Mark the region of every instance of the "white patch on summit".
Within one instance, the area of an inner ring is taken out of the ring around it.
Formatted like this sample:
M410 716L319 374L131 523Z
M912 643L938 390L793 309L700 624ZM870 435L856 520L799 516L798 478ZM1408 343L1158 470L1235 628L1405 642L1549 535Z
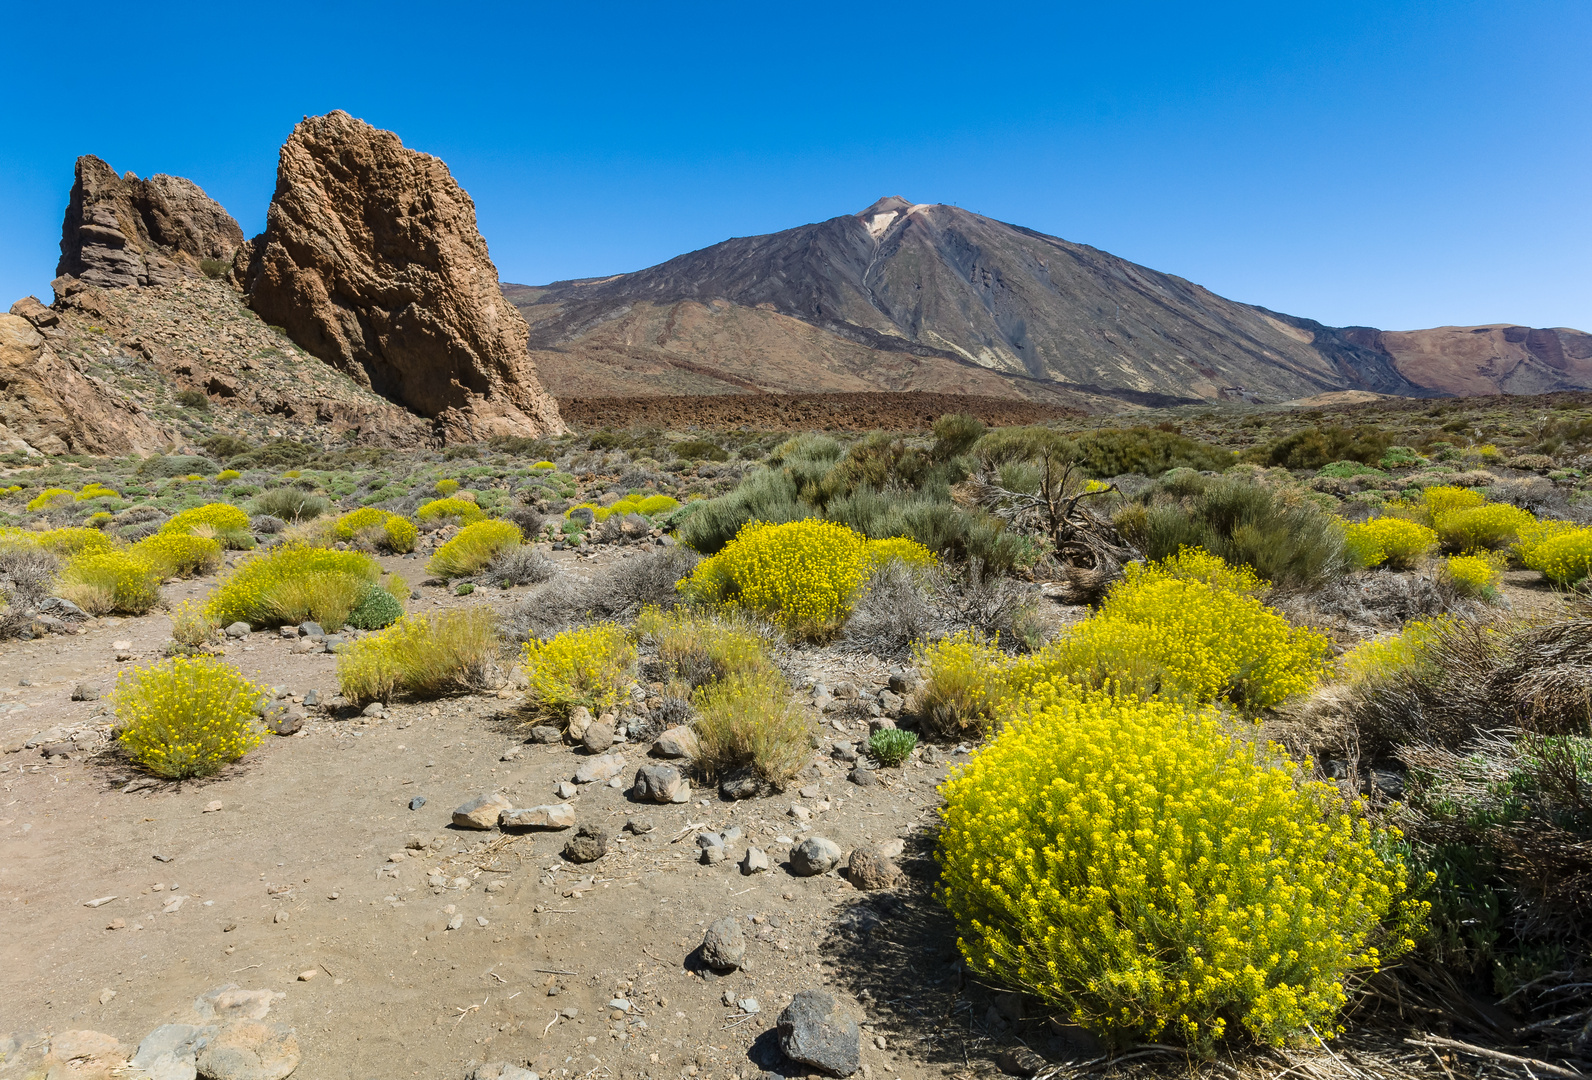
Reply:
M865 220L866 227L875 240L879 240L892 223L901 215L893 210L871 216Z

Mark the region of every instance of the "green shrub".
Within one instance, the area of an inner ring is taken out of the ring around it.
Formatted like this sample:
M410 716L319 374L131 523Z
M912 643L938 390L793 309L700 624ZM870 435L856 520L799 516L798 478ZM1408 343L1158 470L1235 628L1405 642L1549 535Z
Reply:
M898 767L910 756L918 741L916 733L895 729L883 729L873 733L868 742L869 753L884 767Z
M204 613L204 605L194 600L186 600L176 606L171 612L173 642L178 646L188 650L197 650L211 643L217 637L218 625Z
M709 780L748 769L781 790L804 765L810 752L811 726L791 699L788 686L777 670L739 672L699 687L691 696L699 715L693 726L698 738L697 769Z
M613 624L602 623L563 632L544 642L534 639L524 643L523 658L532 703L546 713L565 718L579 704L598 714L618 703L621 693L629 684L636 657L635 650L623 628Z
M320 452L319 448L287 438L281 437L259 447L242 452L231 460L232 466L239 469L256 469L296 468L306 465L317 457Z
M959 925L959 946L972 972L1035 993L1068 1020L1118 1045L1172 1038L1206 1051L1238 1025L1264 1044L1279 1045L1308 1027L1330 1035L1351 973L1374 968L1410 948L1425 907L1406 898L1407 872L1400 860L1380 856L1391 840L1344 807L1335 789L1302 781L1297 768L1227 734L1217 718L1165 702L1110 698L1075 690L1055 692L1033 717L1016 721L944 784L940 896Z
M122 675L111 698L118 718L117 740L133 761L154 774L173 780L212 775L258 746L262 739L253 719L268 697L230 665L211 658L190 659L178 657Z
M191 475L212 475L219 470L219 466L207 458L187 455L165 455L155 454L142 460L135 471L137 476L153 478L168 478L185 477Z
M1334 426L1305 428L1270 443L1249 456L1265 465L1314 470L1335 462L1352 461L1369 465L1379 463L1390 448L1391 435L1377 427L1366 425L1351 429Z
M431 616L405 616L385 630L343 646L338 652L337 671L341 693L354 704L391 700L398 693L424 699L451 692L481 687L498 650L494 617L489 609L479 607Z
M1107 429L1080 435L1077 440L1078 460L1090 475L1102 478L1134 473L1155 477L1173 468L1220 471L1232 465L1236 459L1232 453L1214 445L1197 441L1177 433L1156 428L1139 427L1127 429Z
M251 512L256 515L268 515L287 521L306 521L316 518L327 511L330 504L325 498L307 492L295 486L283 486L267 489L255 497L251 504Z
M346 620L347 624L361 630L377 630L388 626L404 616L405 611L403 602L398 594L400 590L407 596L408 586L394 574L385 587L367 583L363 596L349 613Z
M224 461L232 459L252 449L252 444L247 440L230 434L216 434L206 438L198 444L212 457Z
M666 613L649 606L638 616L635 625L636 633L653 644L670 682L682 684L686 691L738 674L776 670L769 658L769 643L751 624L709 615L693 614L678 610Z
M501 551L520 544L524 539L519 527L509 522L497 520L483 520L467 525L437 550L426 564L428 572L444 577L459 577L471 575L481 570Z
M1321 467L1318 471L1319 476L1342 479L1349 479L1360 476L1384 477L1388 475L1382 470L1360 462L1350 461L1338 461Z
M675 443L671 448L677 457L683 460L706 460L720 462L728 460L729 454L723 448L708 440L696 439Z
M380 580L381 568L369 556L357 551L337 551L288 543L263 555L244 560L219 583L206 609L223 626L239 620L255 626L284 625L312 619L330 631L340 627L365 595L366 585Z

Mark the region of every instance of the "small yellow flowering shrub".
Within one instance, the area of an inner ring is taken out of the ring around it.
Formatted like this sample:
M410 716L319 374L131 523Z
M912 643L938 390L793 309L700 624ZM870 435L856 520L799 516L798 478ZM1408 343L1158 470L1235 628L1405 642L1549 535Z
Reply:
M1455 622L1450 616L1437 616L1430 619L1410 621L1397 633L1364 641L1338 658L1337 667L1339 677L1351 682L1362 682L1386 678L1425 663L1429 647L1454 628Z
M1534 523L1536 519L1529 511L1508 504L1492 503L1479 506L1448 511L1434 516L1434 528L1444 549L1453 552L1469 552L1481 549L1498 549L1506 547L1516 540L1521 529Z
M444 479L437 482L435 486L435 490L438 495L444 498L454 495L460 489L460 484L457 480L451 479Z
M1453 486L1433 486L1424 489L1417 505L1417 511L1428 525L1434 524L1439 516L1458 510L1480 507L1487 501L1482 493L1468 488Z
M460 577L474 574L486 566L499 552L522 543L523 535L519 527L511 522L496 520L483 520L465 526L460 532L437 549L425 565L428 572L444 577Z
M918 643L915 647L916 660L926 679L918 694L917 705L927 731L943 736L959 737L963 734L982 735L991 731L1008 686L1010 659L976 630L970 629L931 643Z
M375 507L362 507L338 517L331 532L334 538L345 542L354 539L358 533L383 528L388 516L387 512Z
M219 482L225 482L241 478L241 472L234 469L224 469L217 474L216 479Z
M1417 522L1397 517L1381 517L1359 524L1349 524L1344 527L1350 553L1359 565L1368 568L1386 564L1395 569L1408 569L1422 556L1437 546L1438 536L1434 530Z
M645 516L650 517L673 511L680 505L679 501L670 496L661 494L655 494L641 499L637 508L638 512Z
M523 666L529 681L529 695L532 703L549 714L564 717L577 705L584 706L596 714L613 707L630 681L636 658L636 651L623 628L609 622L562 632L545 642L534 639L526 642L523 651Z
M92 614L101 615L117 612L138 615L148 612L159 599L160 569L144 557L129 551L90 551L72 558L63 570L57 583L57 593Z
M750 625L711 615L702 615L681 611L665 613L653 606L643 610L634 623L637 636L652 641L671 681L677 680L685 686L682 697L691 689L738 674L776 670L769 658L769 642Z
M120 498L119 492L96 481L85 485L75 496L75 501L84 501L99 498Z
M486 514L473 500L461 498L449 497L431 501L419 507L415 515L420 522L441 521L456 517L461 523L466 524L481 520Z
M1407 872L1400 860L1378 856L1378 835L1326 785L1304 782L1296 767L1226 734L1214 716L1165 702L1109 697L1051 686L1049 705L1031 717L1019 717L943 785L940 895L958 924L960 950L973 971L1038 995L1072 1021L1117 1045L1172 1038L1207 1050L1237 1024L1261 1042L1278 1046L1308 1025L1329 1036L1346 997L1344 979L1408 950L1425 907L1405 898Z
M782 789L807 762L810 751L811 726L791 698L787 682L778 671L771 669L739 672L696 688L691 699L699 715L693 725L699 743L694 765L709 780L747 767L769 783Z
M243 562L219 583L206 609L222 626L239 620L255 626L281 625L312 618L328 630L336 629L364 596L367 586L380 580L380 566L365 553L294 545L287 545Z
M813 518L781 524L748 522L719 553L699 563L691 576L677 586L694 603L744 607L777 623L794 638L819 641L834 635L848 618L858 589L867 579L874 564L867 539L844 525Z
M1535 539L1528 545L1522 545L1520 558L1523 565L1541 572L1551 581L1560 585L1573 585L1592 575L1592 528L1571 528L1546 531L1542 539Z
M385 630L350 643L338 651L337 672L342 694L358 706L376 700L388 702L398 693L424 698L481 685L498 649L494 617L489 608L477 607L429 616L411 616L400 619Z
M1451 582L1457 592L1465 596L1490 600L1498 598L1499 569L1494 560L1484 555L1454 555L1445 560L1443 574Z
M214 659L178 657L122 675L112 697L118 720L118 742L136 763L156 775L173 779L212 775L257 747L263 739L253 719L266 700L266 693L229 665Z
M530 467L534 470L545 470L550 471L556 469L556 464L550 461L543 460L532 464Z
M66 527L46 531L36 535L39 545L64 558L69 558L80 554L110 552L114 547L111 539L98 529L86 527Z
M51 508L56 508L71 504L75 498L74 494L71 490L62 488L46 488L26 504L26 509L31 512Z
M868 553L875 567L881 566L894 560L914 569L928 569L938 565L938 559L928 548L913 540L903 537L892 537L867 541Z
M254 547L249 516L244 510L226 503L212 503L178 513L160 527L160 533L187 534L207 531L228 548L242 550Z
M185 576L214 572L222 563L222 548L219 541L206 537L176 533L158 533L132 545L131 552L145 559L156 568L161 577Z
M391 515L386 520L383 527L387 547L398 555L414 551L418 534L418 527L406 518L398 515Z
M172 638L176 645L188 650L198 650L216 639L218 628L216 624L205 612L203 604L193 600L185 600L171 610Z

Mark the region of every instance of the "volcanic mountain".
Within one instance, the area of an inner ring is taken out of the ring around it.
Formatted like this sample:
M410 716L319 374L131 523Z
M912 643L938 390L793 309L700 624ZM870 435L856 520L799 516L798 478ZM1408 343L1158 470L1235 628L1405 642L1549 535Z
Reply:
M1342 390L1421 396L1592 388L1592 336L1571 330L1504 326L1393 333L1365 327L1338 328L1223 298L1193 283L1082 245L952 207L888 197L860 212L763 236L735 238L634 273L503 289L530 325L530 350L543 382L557 398L765 392L922 390L1101 406L1241 399L1275 402Z

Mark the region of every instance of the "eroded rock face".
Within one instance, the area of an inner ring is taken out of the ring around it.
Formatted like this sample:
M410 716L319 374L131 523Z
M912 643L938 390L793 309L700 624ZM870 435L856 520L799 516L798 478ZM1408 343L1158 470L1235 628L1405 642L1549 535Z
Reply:
M136 403L107 392L102 384L57 355L32 323L16 314L0 314L0 448L55 455L68 453L117 454L161 449L178 438L144 414Z
M201 260L229 261L244 238L236 220L188 179L158 174L142 181L130 172L120 178L106 162L90 154L77 158L75 179L64 221L57 275L68 275L98 287L127 287L169 284L180 276L197 274Z
M397 136L337 111L300 122L280 152L277 185L264 233L238 252L233 265L255 311L268 323L282 326L300 346L385 396L436 420L449 440L480 439L496 435L537 435L564 431L555 401L542 389L527 351L528 330L521 314L504 299L487 247L477 228L473 203L441 160L405 147Z

